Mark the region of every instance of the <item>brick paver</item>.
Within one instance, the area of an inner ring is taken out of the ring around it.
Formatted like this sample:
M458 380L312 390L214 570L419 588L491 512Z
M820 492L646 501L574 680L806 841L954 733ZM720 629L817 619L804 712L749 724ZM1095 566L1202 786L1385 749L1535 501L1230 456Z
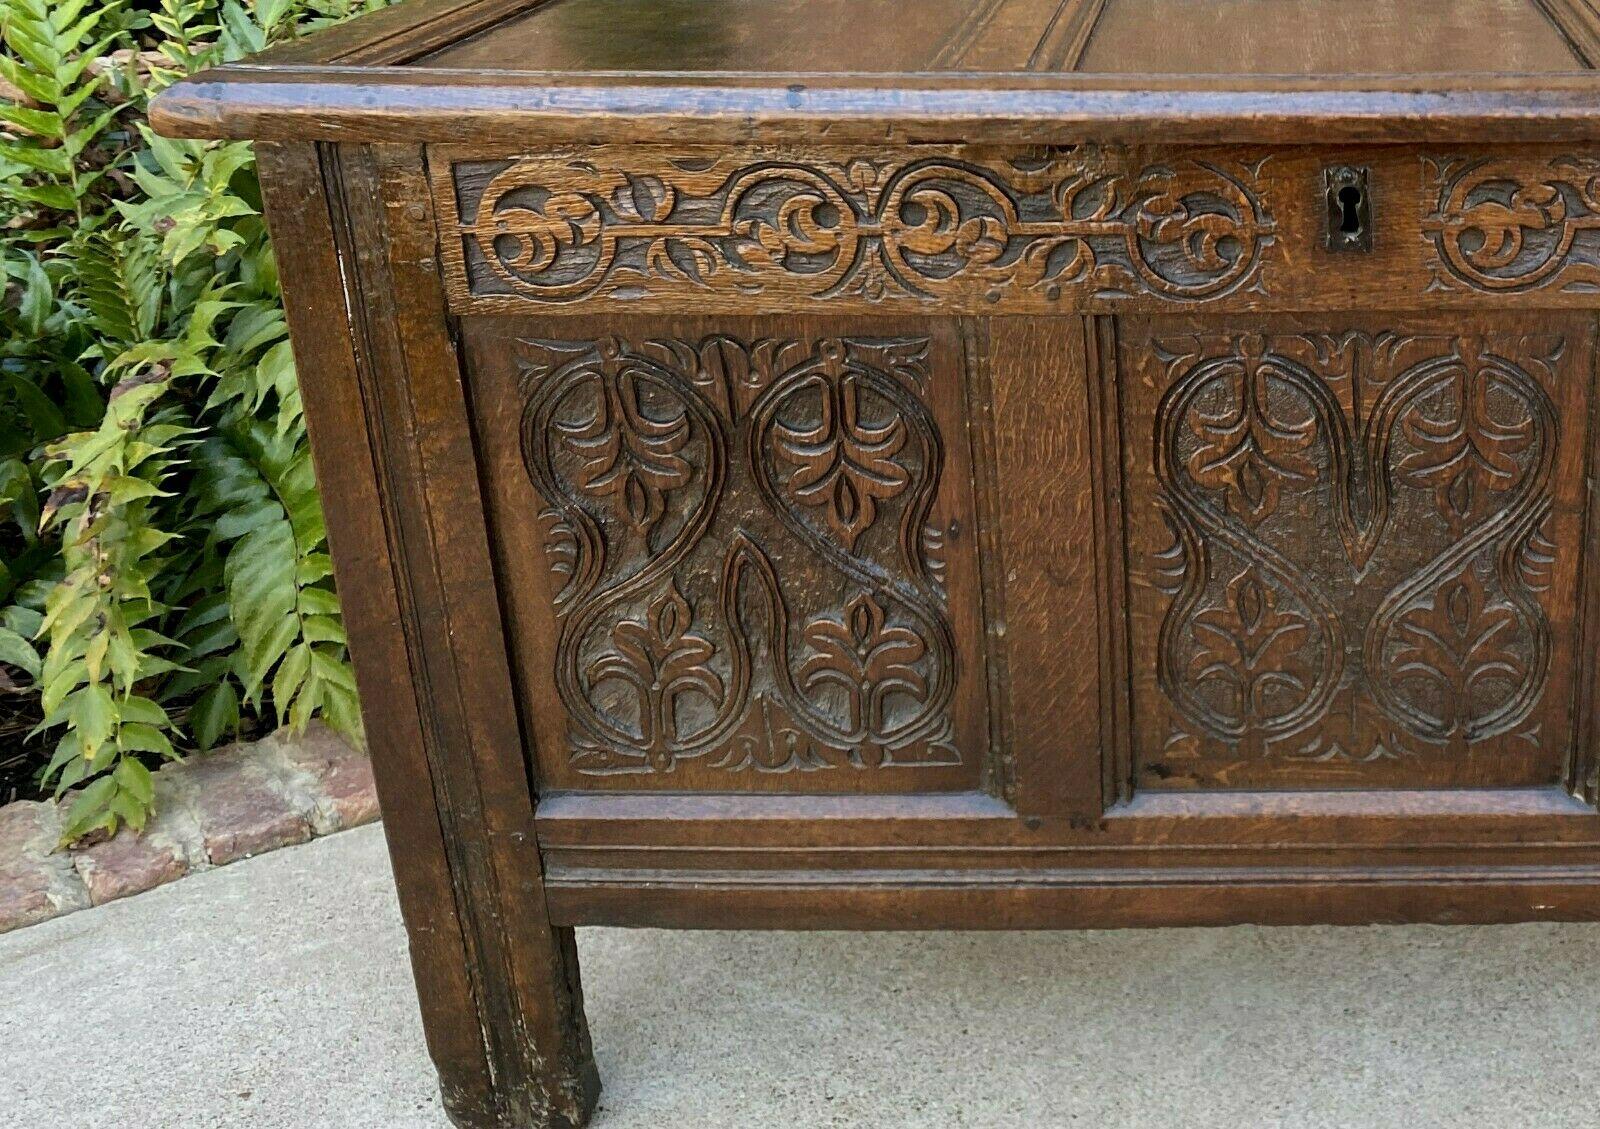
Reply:
M280 760L291 781L306 790L313 802L311 817L313 830L319 835L372 822L379 816L370 759L325 726L313 726L297 739L281 736L269 739L271 750Z
M15 802L0 809L0 932L41 921L90 905L84 885L75 872L71 860L55 852L60 833L59 815L54 804L33 802Z
M124 828L112 839L68 850L59 848L60 825L57 804L20 801L0 808L0 933L83 908L139 893L187 874L376 820L379 816L369 759L323 725L315 724L296 737L282 730L257 742L245 743L163 766L156 774L156 812L142 836Z

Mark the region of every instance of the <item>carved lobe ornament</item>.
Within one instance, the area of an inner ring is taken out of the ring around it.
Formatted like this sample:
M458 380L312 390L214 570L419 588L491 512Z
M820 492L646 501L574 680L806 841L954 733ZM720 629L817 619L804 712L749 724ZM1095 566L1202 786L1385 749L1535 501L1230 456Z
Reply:
M1431 242L1436 256L1434 289L1465 289L1504 294L1547 288L1569 293L1600 293L1600 159L1569 154L1534 163L1525 157L1425 160L1438 192L1433 211L1424 218L1424 238Z
M1536 755L1545 714L1561 706L1543 703L1552 669L1551 609L1553 473L1563 426L1551 389L1564 342L1553 338L1348 333L1161 337L1146 345L1145 372L1160 371L1153 431L1148 489L1168 531L1145 534L1147 582L1135 585L1135 627L1154 643L1154 681L1134 707L1145 720L1143 759L1169 766L1186 758L1278 763L1462 758L1510 749Z
M743 341L719 334L699 340L523 341L522 450L527 471L546 504L547 555L558 583L554 682L568 716L570 763L581 774L669 773L685 759L699 759L715 770L776 772L960 765L951 719L957 655L946 600L928 553L927 523L944 461L942 442L925 401L928 341L914 338Z
M504 161L459 163L452 169L468 289L476 296L504 295L559 305L597 297L644 303L716 295L734 308L760 312L762 295L927 308L1055 307L1065 298L1152 296L1191 303L1258 286L1263 247L1272 239L1273 223L1256 195L1254 171L1186 157L1140 167L1125 152L1083 148L1027 160L907 151L885 155L663 155L637 147L604 147Z

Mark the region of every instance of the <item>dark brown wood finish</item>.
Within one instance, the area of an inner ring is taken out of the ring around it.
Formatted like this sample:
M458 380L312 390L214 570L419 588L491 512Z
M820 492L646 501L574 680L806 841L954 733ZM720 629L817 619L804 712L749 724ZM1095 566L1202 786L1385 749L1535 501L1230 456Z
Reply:
M1424 308L1591 307L1600 274L1600 150L1575 147L1317 147L1182 150L1095 146L1027 150L931 146L842 149L663 150L633 146L553 149L531 159L464 159L458 149L434 149L433 184L446 228L442 246L451 305L462 314L506 314L543 306L555 313L605 298L621 309L670 311L710 300L729 312L760 312L779 302L796 310L1027 314L1203 309L1208 311L1349 310L1376 296ZM1370 252L1352 255L1326 247L1325 172L1336 165L1362 169L1371 203Z
M520 149L534 136L546 145L607 143L636 133L640 140L689 145L782 144L810 147L818 140L890 146L931 142L1062 146L1080 143L1298 145L1315 136L1328 144L1600 142L1600 75L1588 72L1531 79L1523 76L1279 77L1216 77L1025 73L880 76L819 73L721 74L450 72L403 68L323 66L240 66L215 69L175 87L152 107L151 121L170 136L470 145L492 155Z
M301 390L313 436L314 449L341 589L343 609L365 693L394 704L366 718L368 739L385 753L373 758L401 904L410 937L429 1050L439 1067L446 1106L490 1100L493 1089L468 962L466 932L455 897L451 847L442 826L409 661L389 661L404 654L396 567L386 531L378 456L369 444L367 408L359 394L357 328L350 313L360 302L341 276L339 256L350 251L348 224L330 206L343 203L331 155L310 145L291 147L263 144L257 148L267 215L278 245L302 250L292 261L303 287L290 287L285 306L301 368ZM341 446L341 458L329 457L339 435L363 436L363 441Z
M1587 65L1565 40L1557 23L1536 4L1520 0L1344 0L1340 3L1284 4L1271 0L1219 0L1201 5L1169 0L1111 0L1076 69L1109 73L1190 74L1226 69L1231 72L1276 75L1305 74L1525 73L1570 71ZM1226 66L1216 59L1220 49L1229 54ZM1588 7L1580 0L1567 10Z
M592 1108L599 1088L584 1022L571 932L548 925L528 788L493 592L475 582L487 573L486 542L454 354L444 323L419 149L357 148L340 152L268 148L262 154L271 221L281 246L308 240L289 264L308 271L288 306L334 546L370 739L384 753L374 758L429 1034L447 1112L464 1125L581 1123ZM349 269L341 275L331 256L337 251ZM330 433L365 442L332 444Z
M1096 662L1104 632L1100 573L1108 565L1092 550L1100 512L1093 467L1095 413L1089 407L1100 391L1091 385L1090 353L1096 347L1077 318L980 322L973 332L983 344L989 383L985 396L992 405L996 588L991 616L1005 630L996 647L1007 655L1007 675L999 689L1008 726L1003 741L1013 765L1013 794L1019 813L1032 820L1061 815L1087 822L1097 822L1103 808L1104 755L1114 732L1112 673ZM1055 418L1061 424L1043 431L1036 425L1040 418Z
M981 788L993 774L989 761L971 467L963 418L964 356L953 323L718 318L613 320L598 339L572 319L469 319L464 325L468 374L511 635L540 756L537 775L551 788L916 792Z
M1559 783L1575 736L1573 712L1585 482L1592 474L1588 426L1595 346L1591 317L1264 319L1250 324L1165 318L1123 323L1120 356L1125 403L1122 457L1127 478L1130 650L1153 658L1131 668L1138 787L1503 787Z
M471 1128L581 1125L598 1092L582 1011L572 926L891 928L1600 919L1600 494L1594 493L1600 239L1600 10L1589 0L935 0L910 19L890 0L416 0L172 88L152 116L173 134L262 138L261 166L427 1032L451 1117Z
M421 66L503 70L510 59L522 70L773 70L810 71L1029 70L1141 74L1511 73L1572 70L1586 65L1563 37L1564 28L1582 28L1594 11L1584 0L1372 0L1287 4L1274 0L1225 0L1201 5L1182 0L988 0L924 3L911 20L889 0L563 0L417 60Z

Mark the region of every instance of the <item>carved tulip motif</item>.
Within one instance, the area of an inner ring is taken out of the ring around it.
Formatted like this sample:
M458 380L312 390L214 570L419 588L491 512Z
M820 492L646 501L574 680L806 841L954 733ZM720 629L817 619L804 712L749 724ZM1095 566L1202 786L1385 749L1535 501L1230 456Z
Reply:
M661 407L646 406L644 384L638 374L619 364L611 364L600 374L591 413L585 419L555 423L567 447L585 460L578 485L590 495L616 497L629 524L646 536L665 513L667 492L689 484L692 467L683 454L691 433L689 419L681 407L666 401Z
M1199 645L1189 664L1188 677L1197 685L1217 684L1224 688L1227 714L1238 729L1246 733L1259 728L1263 723L1286 712L1285 696L1294 704L1308 688L1306 680L1298 671L1297 653L1310 628L1310 622L1298 612L1278 609L1278 596L1249 568L1235 576L1228 586L1225 605L1203 611L1194 618L1192 630Z
M586 673L592 691L608 680L619 680L636 693L639 744L648 751L651 764L659 770L670 770L673 764L672 749L692 735L681 732L678 714L679 700L688 695L701 695L714 706L722 703L723 679L708 664L715 652L709 640L690 631L693 611L674 583L650 605L645 619L621 621L611 631L612 650L591 661Z
M1349 748L1464 750L1466 743L1515 731L1538 700L1549 667L1549 622L1533 590L1557 552L1538 532L1548 508L1557 409L1538 379L1506 356L1529 351L1526 342L1468 334L1430 336L1344 334L1171 340L1160 351L1172 381L1157 406L1156 481L1176 538L1172 549L1155 553L1148 568L1169 598L1158 637L1157 681L1186 728L1229 750L1299 758L1310 727L1343 724Z
M903 626L887 626L884 608L869 594L860 594L846 604L843 621L821 616L806 625L802 638L813 653L798 669L800 684L809 694L826 688L838 692L845 704L845 728L860 744L860 756L870 764L880 763L884 750L876 737L890 728L890 702L895 695L905 695L917 703L926 699L927 682L915 665L926 652L926 644L917 633Z
M1400 460L1394 471L1399 482L1433 491L1439 513L1458 531L1491 505L1492 496L1510 492L1525 475L1524 455L1535 440L1533 421L1524 411L1503 422L1495 417L1490 403L1491 375L1481 366L1468 361L1452 372L1447 386L1406 414L1401 423L1404 434L1418 449Z
M1509 606L1490 602L1470 565L1445 581L1429 599L1412 607L1399 619L1394 630L1396 643L1389 667L1395 678L1418 686L1408 700L1426 702L1429 707L1421 719L1436 733L1461 745L1478 735L1482 721L1527 678L1527 663L1513 644L1518 620Z
M1199 443L1187 458L1188 473L1202 486L1225 491L1229 510L1254 527L1276 510L1281 489L1313 483L1317 476L1316 464L1306 454L1318 437L1315 418L1303 410L1298 418L1288 414L1283 403L1292 398L1287 386L1274 395L1274 377L1269 365L1247 351L1239 365L1218 382L1222 387L1218 402L1211 406L1197 405L1188 417L1188 425Z
M890 414L877 423L864 418L863 391L856 376L847 372L835 379L813 384L816 419L808 425L787 423L781 417L776 425L774 447L778 455L798 468L786 479L785 488L801 506L820 508L829 529L852 552L859 538L875 521L878 501L896 497L911 481L907 469L894 460L907 441L906 422L897 414Z
M698 772L784 772L893 766L958 768L963 764L952 716L956 661L949 617L949 546L929 531L943 446L927 405L929 342L924 338L741 339L718 333L699 339L524 341L522 453L531 481L549 509L540 514L559 636L554 646L554 682L567 716L570 764L584 775L663 773L699 757ZM649 207L655 188L636 185L639 208ZM893 526L894 536L866 536L876 525Z

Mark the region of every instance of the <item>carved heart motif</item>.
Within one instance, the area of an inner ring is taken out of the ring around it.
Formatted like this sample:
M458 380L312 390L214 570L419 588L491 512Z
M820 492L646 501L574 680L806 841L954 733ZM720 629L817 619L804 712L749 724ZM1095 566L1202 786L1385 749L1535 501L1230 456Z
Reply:
M1470 340L1389 382L1367 411L1345 406L1328 383L1298 362L1268 352L1264 337L1242 337L1238 353L1200 364L1168 395L1179 397L1172 410L1195 440L1183 458L1183 470L1196 486L1222 492L1228 512L1253 530L1276 511L1283 491L1315 489L1320 479L1331 495L1333 515L1347 557L1357 570L1365 569L1388 524L1394 483L1433 490L1440 513L1458 535L1492 515L1524 478L1523 456L1536 441L1536 423L1531 414L1501 420L1490 406L1490 392L1497 382L1510 387L1516 378L1477 354ZM1391 455L1399 438L1409 449L1398 460Z
M1345 668L1359 661L1365 694L1388 718L1422 739L1459 745L1515 724L1533 703L1548 660L1548 623L1518 570L1546 512L1556 426L1554 405L1538 382L1477 337L1363 340L1362 349L1348 350L1352 338L1300 338L1293 356L1261 335L1243 335L1226 350L1197 358L1171 353L1176 377L1157 407L1156 471L1182 566L1166 570L1181 580L1162 626L1158 673L1164 692L1195 725L1224 741L1263 741L1299 731L1323 716L1345 686ZM1427 528L1390 531L1397 512ZM1341 545L1331 561L1326 534L1330 530Z

